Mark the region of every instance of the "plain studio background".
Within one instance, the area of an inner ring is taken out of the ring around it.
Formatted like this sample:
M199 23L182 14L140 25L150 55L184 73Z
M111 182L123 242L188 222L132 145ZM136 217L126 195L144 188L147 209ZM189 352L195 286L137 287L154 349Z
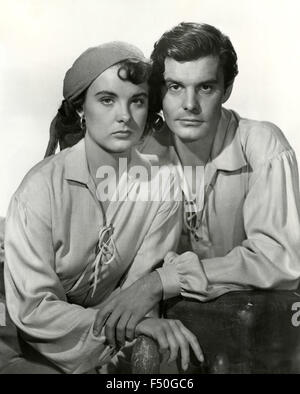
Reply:
M72 0L0 0L0 119L1 125L0 166L0 215L5 216L10 198L29 169L43 158L48 140L49 125L62 99L62 82L65 73L79 54L89 47L111 40L128 41L139 46L149 57L154 43L164 31L183 21L205 22L216 26L230 37L238 55L240 72L236 80L233 93L225 107L235 109L244 117L271 121L281 128L294 148L300 162L299 108L300 100L300 26L299 22L300 0Z

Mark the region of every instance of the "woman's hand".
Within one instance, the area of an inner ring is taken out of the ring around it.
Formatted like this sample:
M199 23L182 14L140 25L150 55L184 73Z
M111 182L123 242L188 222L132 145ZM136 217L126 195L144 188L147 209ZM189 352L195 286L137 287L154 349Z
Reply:
M181 355L181 364L183 370L187 370L190 359L190 345L193 350L197 358L200 362L204 361L203 353L195 335L190 331L178 320L151 318L146 318L136 326L136 336L143 334L152 338L157 341L161 351L169 350L170 354L168 362L174 361L177 357L179 348Z

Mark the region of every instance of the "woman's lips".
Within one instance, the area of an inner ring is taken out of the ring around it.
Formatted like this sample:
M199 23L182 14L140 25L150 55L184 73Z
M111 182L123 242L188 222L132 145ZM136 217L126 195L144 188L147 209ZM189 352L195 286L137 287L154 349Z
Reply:
M121 138L125 138L129 137L132 133L132 131L128 130L120 130L115 132L112 134L116 137Z

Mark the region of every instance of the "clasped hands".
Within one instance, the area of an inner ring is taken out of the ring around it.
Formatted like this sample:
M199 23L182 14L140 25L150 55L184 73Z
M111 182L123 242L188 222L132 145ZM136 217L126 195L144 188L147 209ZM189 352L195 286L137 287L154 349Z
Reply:
M93 332L96 336L100 335L103 328L107 344L115 348L119 348L125 345L125 341L131 341L140 334L144 334L156 340L160 348L161 352L170 351L168 362L174 361L177 357L180 348L182 369L186 370L190 359L190 345L200 362L203 362L203 354L197 339L179 320L165 319L145 317L158 303L162 298L162 284L158 273L155 271L136 281L129 287L121 291L102 305L97 314Z

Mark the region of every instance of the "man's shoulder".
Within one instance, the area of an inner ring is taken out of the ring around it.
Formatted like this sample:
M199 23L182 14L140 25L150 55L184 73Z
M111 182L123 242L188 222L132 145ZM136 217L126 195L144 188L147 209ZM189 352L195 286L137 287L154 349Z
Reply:
M286 151L291 150L291 146L280 128L273 123L268 121L262 121L238 117L238 128L237 128L244 153L251 165L256 166L268 161Z

